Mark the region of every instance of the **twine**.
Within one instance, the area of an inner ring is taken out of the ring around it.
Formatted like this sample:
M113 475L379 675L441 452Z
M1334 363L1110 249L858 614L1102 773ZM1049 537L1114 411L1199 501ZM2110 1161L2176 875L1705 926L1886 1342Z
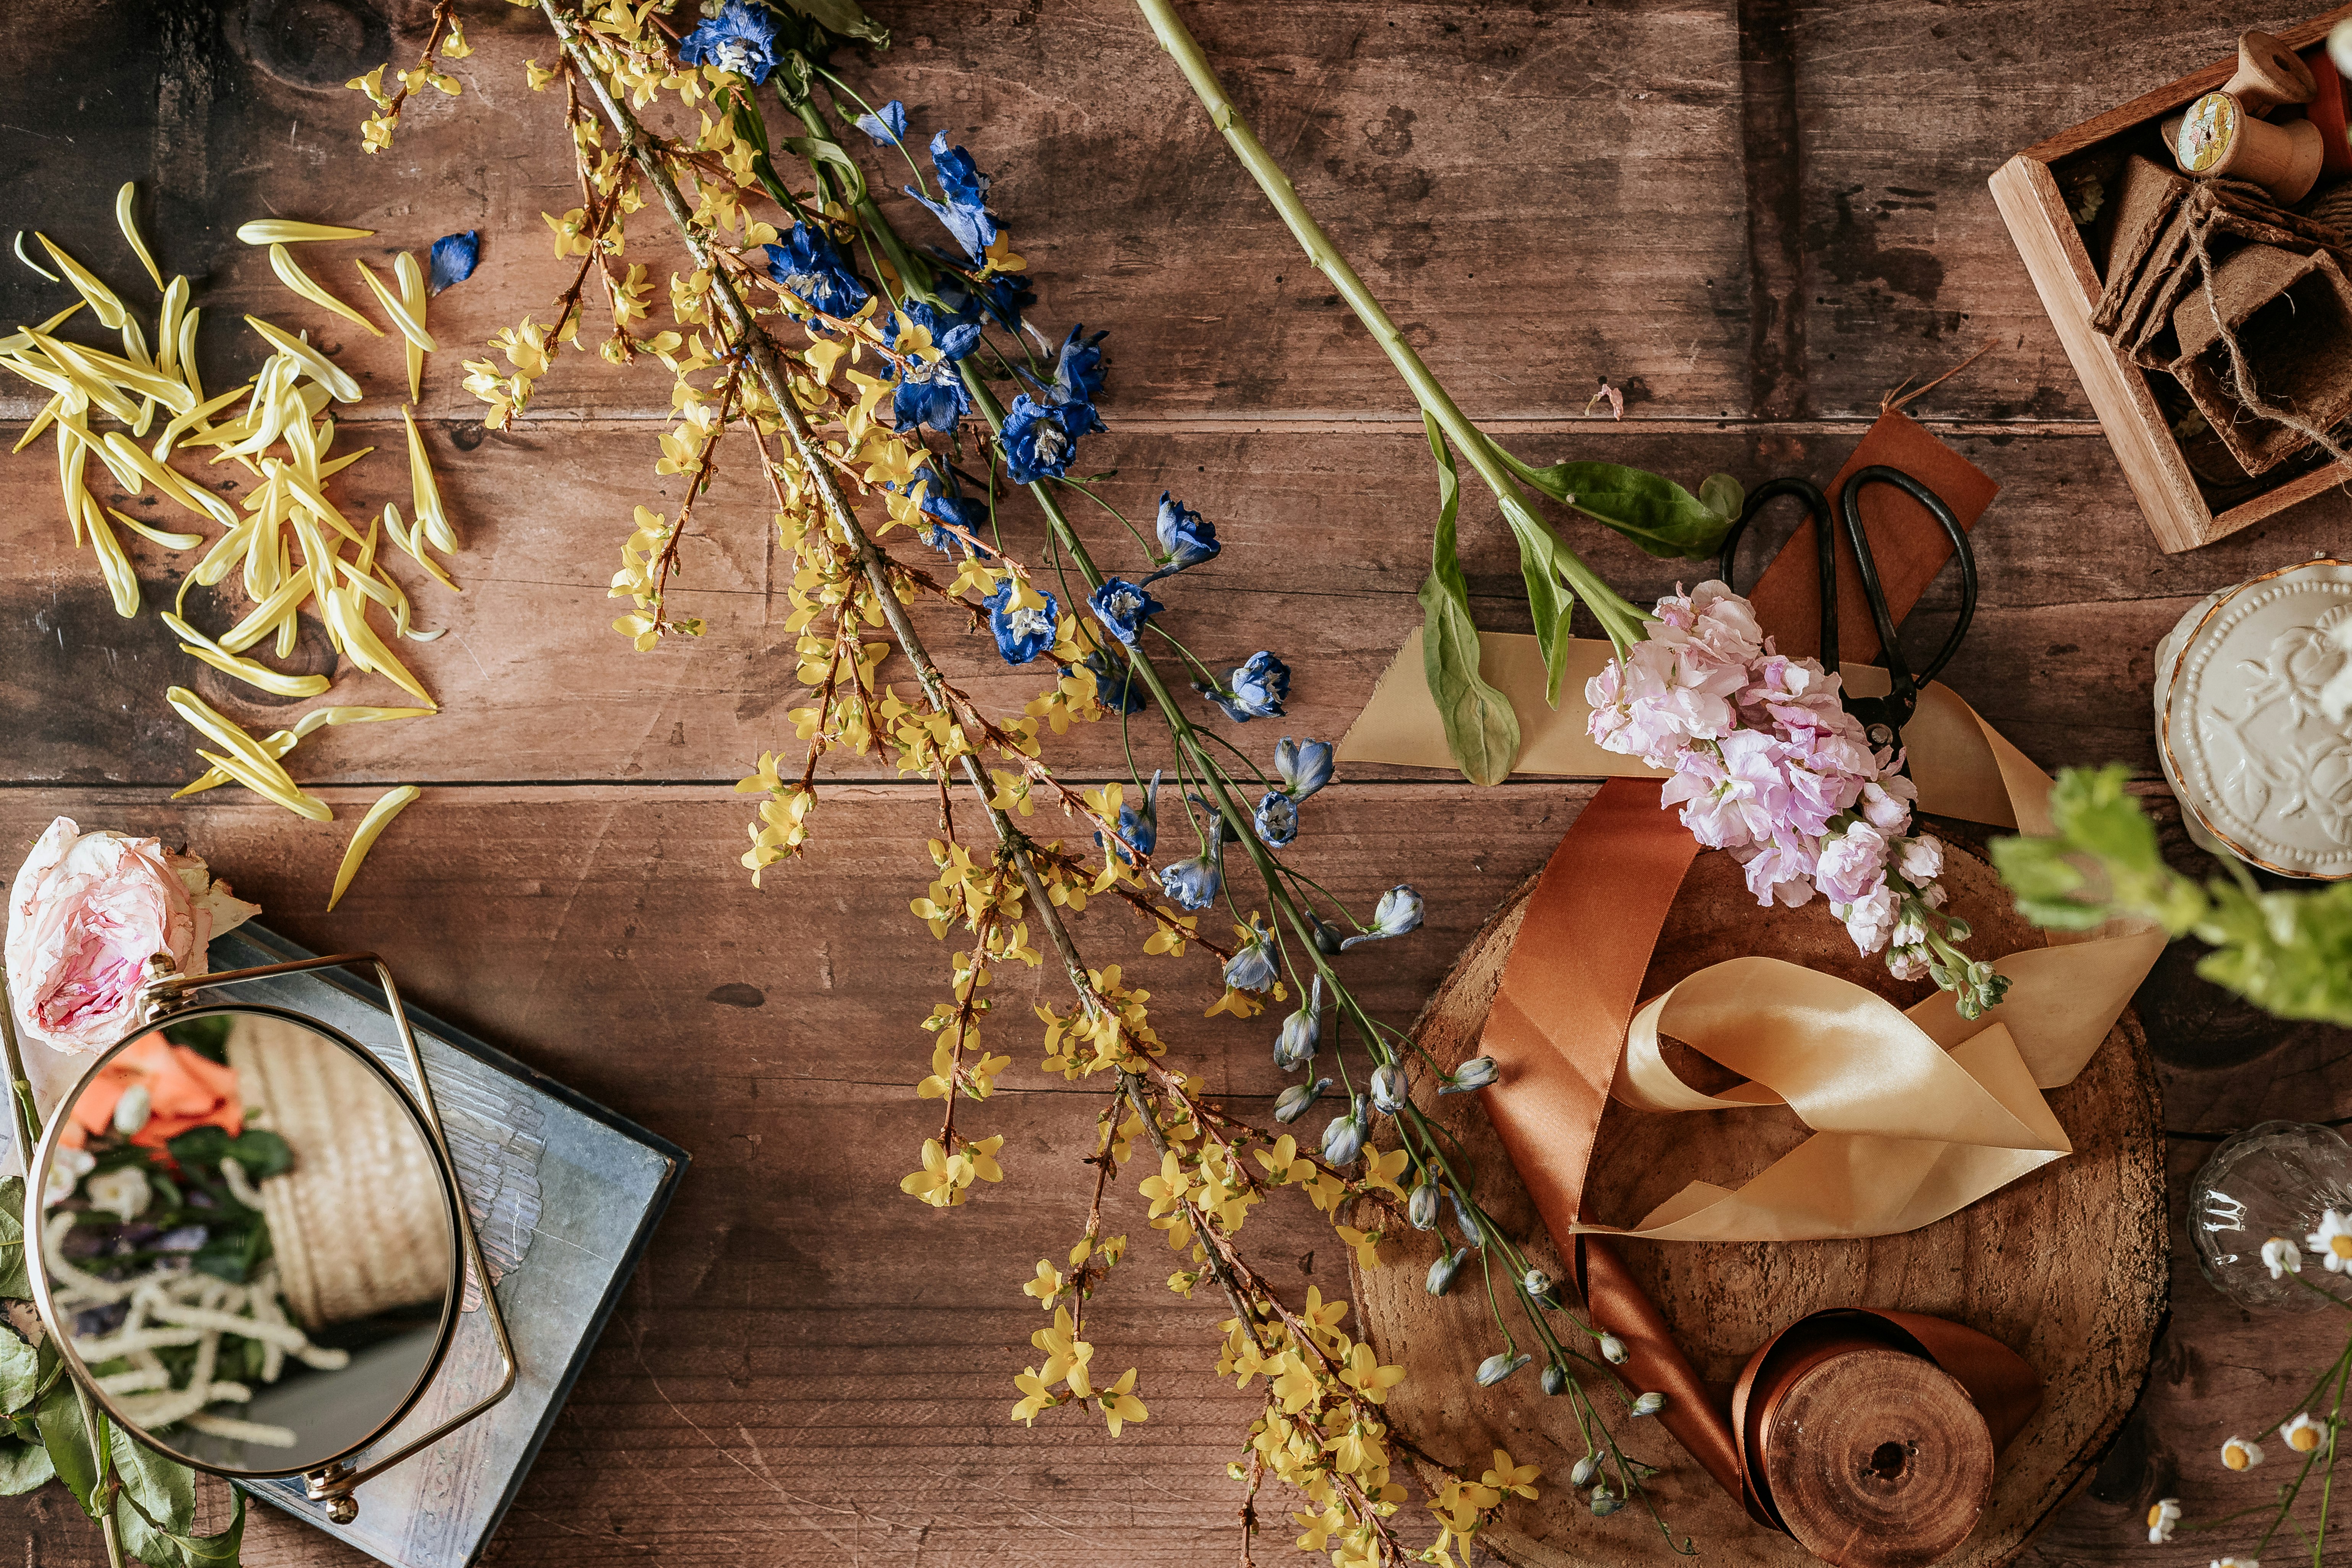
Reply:
M2352 454L2330 433L2288 408L2269 402L2257 389L2252 366L2234 331L2226 321L2214 289L2215 263L2205 238L2206 225L2192 218L2185 226L2193 261L2200 272L2199 286L2221 342L2227 350L2230 363L2232 395L2245 411L2282 426L2317 446L2337 463L2352 463ZM2209 211L2216 204L2211 190L2219 182L2207 182L2189 198L2202 203ZM2259 187L2242 186L2247 191L2259 191Z

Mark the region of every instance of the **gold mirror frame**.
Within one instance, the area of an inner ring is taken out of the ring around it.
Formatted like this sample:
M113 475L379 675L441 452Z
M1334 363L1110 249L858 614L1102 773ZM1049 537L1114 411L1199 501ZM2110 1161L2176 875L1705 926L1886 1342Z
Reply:
M46 1173L63 1132L68 1110L120 1047L183 1016L230 1010L268 1014L293 1021L352 1050L380 1076L426 1137L454 1222L455 1268L439 1333L430 1360L399 1406L368 1435L324 1464L299 1471L308 1499L323 1504L330 1521L346 1525L357 1517L356 1488L488 1412L512 1391L519 1374L513 1347L462 1190L419 1049L391 973L377 954L358 952L190 977L178 974L164 954L151 958L136 1031L108 1051L59 1103L26 1163L25 1257L40 1319L57 1343L68 1376L127 1433L110 1396L100 1389L58 1319L43 1247L30 1243L44 1233ZM194 994L297 973L347 966L373 969L415 1084L413 1091L370 1050L331 1026L282 1006L221 1000L198 1005ZM469 1264L498 1345L503 1374L497 1388L476 1404L387 1455L362 1465L354 1461L408 1415L441 1370L460 1315ZM8 1076L21 1101L30 1104L30 1088L10 1018L0 1031ZM268 1472L229 1472L179 1452L142 1435L138 1440L192 1468L235 1479L266 1479Z

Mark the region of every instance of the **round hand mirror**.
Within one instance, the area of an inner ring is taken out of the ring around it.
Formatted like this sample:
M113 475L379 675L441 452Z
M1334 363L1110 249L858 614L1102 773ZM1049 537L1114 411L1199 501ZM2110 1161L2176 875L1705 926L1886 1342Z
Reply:
M101 1057L52 1111L28 1174L27 1263L41 1319L70 1371L128 1433L184 1463L236 1479L352 1471L357 1456L397 1424L425 1391L451 1341L465 1273L456 1187L419 1104L367 1048L315 1021L274 1007L228 1005L173 1010Z

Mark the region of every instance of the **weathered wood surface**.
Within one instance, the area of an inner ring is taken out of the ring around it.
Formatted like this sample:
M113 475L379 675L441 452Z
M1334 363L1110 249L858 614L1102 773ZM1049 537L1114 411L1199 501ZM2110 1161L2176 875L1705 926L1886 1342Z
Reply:
M211 385L251 371L237 313L315 324L231 231L264 213L369 224L383 252L478 226L482 271L437 300L425 419L467 549L462 598L415 594L447 638L414 655L446 711L427 724L325 731L297 755L344 820L390 781L427 784L333 917L320 914L346 826L312 826L229 792L167 805L191 759L160 689L194 674L152 619L118 620L64 531L43 451L0 461L12 552L0 582L0 860L58 812L194 842L299 942L381 947L423 1002L693 1150L698 1165L490 1554L499 1563L1197 1562L1236 1546L1224 1466L1253 1408L1208 1376L1213 1306L1169 1296L1140 1250L1101 1299L1103 1353L1139 1364L1152 1418L1115 1444L1083 1421L1004 1422L1037 1315L1017 1283L1079 1228L1094 1100L1027 1069L1026 975L1003 978L1011 1074L984 1111L1007 1134L1011 1181L951 1215L919 1209L893 1191L930 1118L907 1089L929 1050L916 1026L946 954L904 911L921 883L929 797L866 778L827 796L819 858L755 895L734 866L748 807L724 786L791 734L765 506L725 478L689 546L679 607L711 618L708 638L636 658L608 632L605 585L634 502L675 508L651 465L665 384L567 359L518 432L482 432L456 363L562 286L539 214L575 205L551 100L522 89L519 61L547 47L530 12L475 5L461 99L416 98L393 155L362 158L346 79L415 47L421 0L264 0L217 9L143 0L35 0L0 18L12 210L146 300L110 220L115 186L135 177L158 253L199 282ZM1950 681L2040 763L2151 762L2148 649L2195 597L2256 570L2344 543L2352 504L2330 495L2189 556L2158 554L1993 212L1983 178L2014 149L2226 53L2238 29L2294 19L2196 0L2063 15L2027 3L1377 5L1327 0L1269 8L1223 1L1187 12L1268 143L1463 404L1528 456L1588 455L1697 477L1832 471L1888 388L1993 348L1916 409L2005 486L1978 534L1985 604ZM1291 733L1335 734L1413 621L1433 487L1406 398L1215 141L1132 10L1115 0L994 7L881 3L900 47L851 74L974 149L1043 292L1042 322L1113 328L1112 433L1087 447L1130 512L1170 486L1220 521L1226 555L1185 581L1171 619L1213 658L1274 646L1299 669ZM2210 1462L2220 1438L2271 1418L2336 1343L2319 1320L2251 1320L2201 1285L2179 1239L2181 1194L2214 1139L2263 1117L2339 1118L2352 1091L2340 1031L2278 1025L2218 996L2177 952L2137 999L2164 1093L2174 1297L2146 1394L2093 1480L2026 1552L2035 1563L2121 1563L2143 1553L2136 1518L2161 1492L2210 1518L2266 1491ZM1430 896L1429 928L1363 965L1369 1001L1402 1022L1556 839L1589 787L1526 782L1492 792L1369 773L1311 806L1316 874L1355 895L1405 879ZM1210 999L1202 964L1147 963L1185 1059L1254 1110L1278 1087L1261 1026L1192 1018ZM0 1508L0 1556L73 1568L98 1560L95 1536L53 1492ZM1270 1205L1245 1237L1298 1289L1342 1277L1330 1236ZM1464 549L1482 618L1516 627L1508 539L1474 502ZM1571 525L1575 544L1636 598L1691 574ZM257 1564L355 1562L312 1532L264 1511L247 1535ZM0 327L61 309L58 290L3 262ZM405 498L395 448L346 476L353 504ZM373 389L395 380L391 345L325 334ZM982 647L952 655L987 701L1026 694ZM1106 731L1059 742L1075 773L1108 769ZM1581 416L1601 376L1626 392L1622 426ZM345 438L384 445L390 401L371 396ZM177 580L162 553L132 542L152 603ZM1931 647L1953 603L1944 584L1907 633ZM338 291L359 288L340 251L315 270ZM2050 1250L2105 1248L2096 1232L2039 1237Z
M2048 1094L2074 1153L1934 1225L1898 1237L1779 1245L1622 1243L1620 1252L1707 1383L1730 1384L1756 1346L1812 1311L1853 1305L1926 1312L1980 1329L2018 1351L2043 1379L2042 1405L2001 1456L1993 1491L1971 1534L1946 1562L1957 1568L1999 1568L2066 1498L2137 1399L2166 1301L2163 1153L2155 1065L2137 1021L2126 1013L2074 1081ZM1414 1234L1398 1246L1399 1266L1356 1276L1357 1300L1373 1341L1409 1373L1388 1405L1398 1428L1439 1459L1458 1465L1496 1447L1573 1459L1586 1448L1567 1399L1549 1397L1527 1375L1479 1391L1470 1374L1498 1344L1488 1304L1469 1281L1443 1299L1427 1296L1422 1276L1437 1253L1433 1238ZM1732 1189L1804 1142L1808 1131L1786 1109L1648 1115L1612 1104L1599 1127L1585 1217L1628 1226L1695 1179ZM1652 996L1714 963L1762 951L1837 974L1908 1006L1929 988L1891 982L1821 906L1759 912L1736 865L1719 855L1696 860L1666 921L1641 992ZM1530 880L1468 946L1415 1026L1415 1037L1443 1068L1474 1056L1533 885ZM1493 1543L1512 1561L1552 1568L1648 1562L1661 1547L1650 1532L1596 1532L1581 1497L1565 1489L1507 1508ZM1656 1502L1678 1531L1706 1542L1710 1561L1793 1568L1812 1559L1789 1537L1760 1529L1706 1473L1686 1462L1656 1481ZM1489 1123L1453 1100L1430 1108L1465 1142L1488 1209L1512 1234L1536 1237L1530 1260L1559 1277L1566 1273ZM1990 957L2045 943L2014 911L1988 865L1956 853L1946 863L1953 907L1976 926L1972 950ZM1636 1458L1675 1448L1671 1437L1645 1422L1616 1428ZM2102 1230L2096 1255L2039 1246L2038 1237Z

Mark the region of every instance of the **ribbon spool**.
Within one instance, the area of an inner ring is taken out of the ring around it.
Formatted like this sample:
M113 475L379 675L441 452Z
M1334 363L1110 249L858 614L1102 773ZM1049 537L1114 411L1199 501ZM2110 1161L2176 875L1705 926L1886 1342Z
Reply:
M1734 1392L1732 1421L1751 1514L1786 1531L1814 1556L1839 1568L1925 1568L1953 1552L1971 1533L1989 1498L1997 1455L2038 1397L2038 1381L2026 1363L1996 1342L1955 1325L1912 1315L1851 1310L1816 1313L1778 1334L1751 1357Z

